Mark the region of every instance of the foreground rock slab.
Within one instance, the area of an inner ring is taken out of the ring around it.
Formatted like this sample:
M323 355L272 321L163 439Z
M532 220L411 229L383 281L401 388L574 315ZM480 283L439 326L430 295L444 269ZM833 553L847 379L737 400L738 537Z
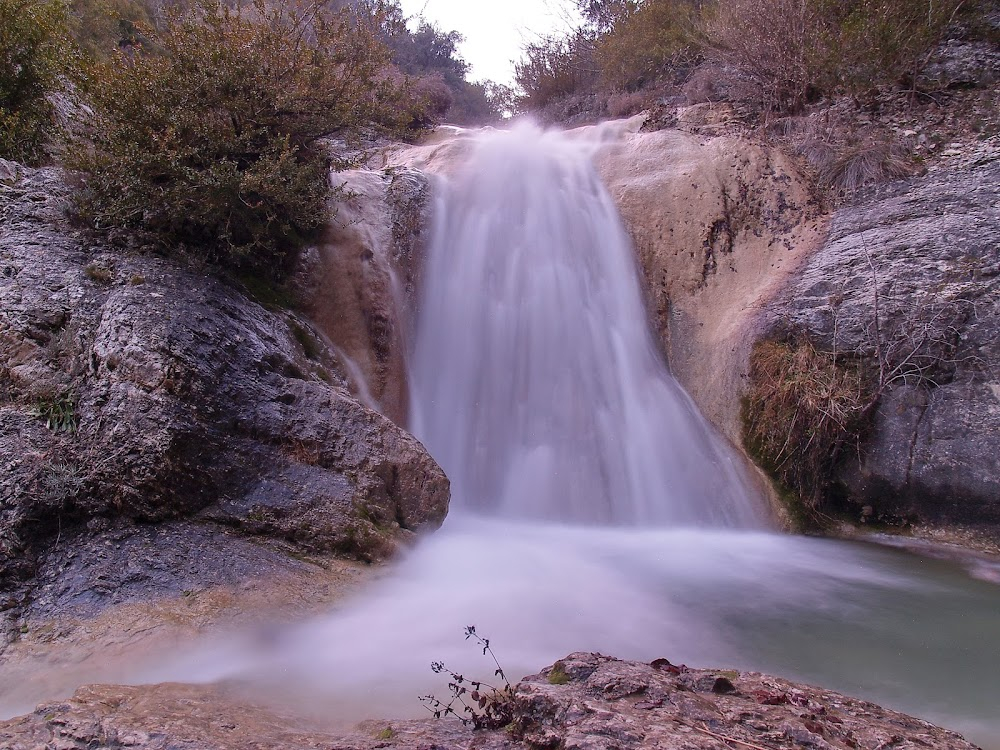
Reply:
M754 750L784 750L794 748L870 750L975 750L975 746L956 734L864 701L756 673L686 669L661 659L649 664L622 661L597 654L575 653L517 685L512 721L505 729L473 731L452 720L366 721L347 733L324 727L311 720L240 701L233 688L166 685L147 687L92 686L81 689L69 702L41 705L33 714L0 724L0 733L11 750L48 750L132 748L151 750L194 748L201 750L340 748L423 748L520 748L582 750L645 748L700 750L747 748Z

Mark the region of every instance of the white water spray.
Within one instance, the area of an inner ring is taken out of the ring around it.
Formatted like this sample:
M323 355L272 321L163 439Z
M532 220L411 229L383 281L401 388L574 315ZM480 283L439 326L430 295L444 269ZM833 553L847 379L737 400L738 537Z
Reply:
M527 126L482 137L461 175L439 190L411 370L412 428L452 479L453 508L512 518L629 525L744 527L763 525L761 506L733 452L717 437L666 368L649 329L630 243L613 203L590 162L587 143Z

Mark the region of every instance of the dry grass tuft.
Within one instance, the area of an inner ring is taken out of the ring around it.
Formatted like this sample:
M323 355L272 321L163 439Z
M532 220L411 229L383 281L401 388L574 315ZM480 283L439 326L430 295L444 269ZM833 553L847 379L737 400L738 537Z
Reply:
M850 145L841 151L829 153L824 159L825 163L819 169L819 178L821 183L845 194L850 194L867 185L879 184L909 176L913 173L912 160L908 152L899 145L885 142Z
M789 341L762 340L756 344L751 355L749 376L750 386L743 403L744 442L751 454L769 473L813 508L817 507L831 483L834 469L844 450L857 446L869 423L875 379L863 362L816 349L812 343L802 337Z

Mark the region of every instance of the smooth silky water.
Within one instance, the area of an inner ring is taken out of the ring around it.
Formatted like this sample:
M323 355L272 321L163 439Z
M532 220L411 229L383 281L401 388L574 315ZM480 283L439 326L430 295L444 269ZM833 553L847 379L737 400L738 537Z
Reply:
M512 131L481 134L462 172L437 184L434 224L410 364L412 428L452 479L452 510L444 526L399 563L394 574L342 609L289 634L260 671L288 670L289 683L337 704L344 715L420 715L417 694L447 691L443 681L429 671L433 659L480 678L492 675L491 665L461 634L470 623L489 638L508 674L529 674L574 650L594 650L622 657L767 671L861 696L959 730L991 750L1000 749L1000 586L972 578L959 566L876 545L774 534L766 505L735 453L712 429L667 370L646 319L634 254L613 202L590 163L595 143L524 125Z
M645 319L636 262L613 204L590 163L592 143L524 126L509 133L483 134L462 173L437 185L437 204L411 361L412 428L453 480L452 511L444 526L400 560L389 575L324 617L262 636L227 637L165 667L132 677L140 681L234 679L334 718L422 716L418 694L448 692L444 681L429 669L436 659L470 676L492 677L492 666L462 634L468 624L487 636L507 673L519 678L575 650L594 650L625 658L761 670L857 695L961 731L989 750L1000 750L1000 585L971 577L961 566L878 545L775 534L763 502L738 458L713 431L666 369Z

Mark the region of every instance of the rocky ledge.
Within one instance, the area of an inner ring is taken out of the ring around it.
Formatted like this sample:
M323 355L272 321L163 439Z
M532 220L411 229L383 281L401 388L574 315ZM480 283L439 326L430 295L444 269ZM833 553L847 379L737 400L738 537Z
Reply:
M448 510L448 479L416 439L348 394L345 364L310 319L292 309L259 303L228 283L162 258L111 251L95 239L74 230L66 218L70 192L59 169L31 170L0 160L0 488L0 626L0 652L17 631L12 625L43 603L47 615L59 614L59 601L92 615L107 605L240 581L283 568L279 559L307 553L344 555L366 560L382 558L416 530L438 526ZM58 582L57 603L32 583ZM264 551L247 538L279 543Z
M197 748L201 750L302 750L318 748L443 750L447 748L598 750L653 748L664 750L718 750L722 748L848 750L975 750L975 746L956 734L874 704L757 673L690 669L659 659L650 664L629 662L591 653L575 653L516 685L509 723L501 729L471 729L452 719L408 721L367 721L347 733L321 728L313 722L235 700L231 689L164 685L148 687L84 687L70 701L41 705L33 714L0 724L0 733L10 750L139 749Z

